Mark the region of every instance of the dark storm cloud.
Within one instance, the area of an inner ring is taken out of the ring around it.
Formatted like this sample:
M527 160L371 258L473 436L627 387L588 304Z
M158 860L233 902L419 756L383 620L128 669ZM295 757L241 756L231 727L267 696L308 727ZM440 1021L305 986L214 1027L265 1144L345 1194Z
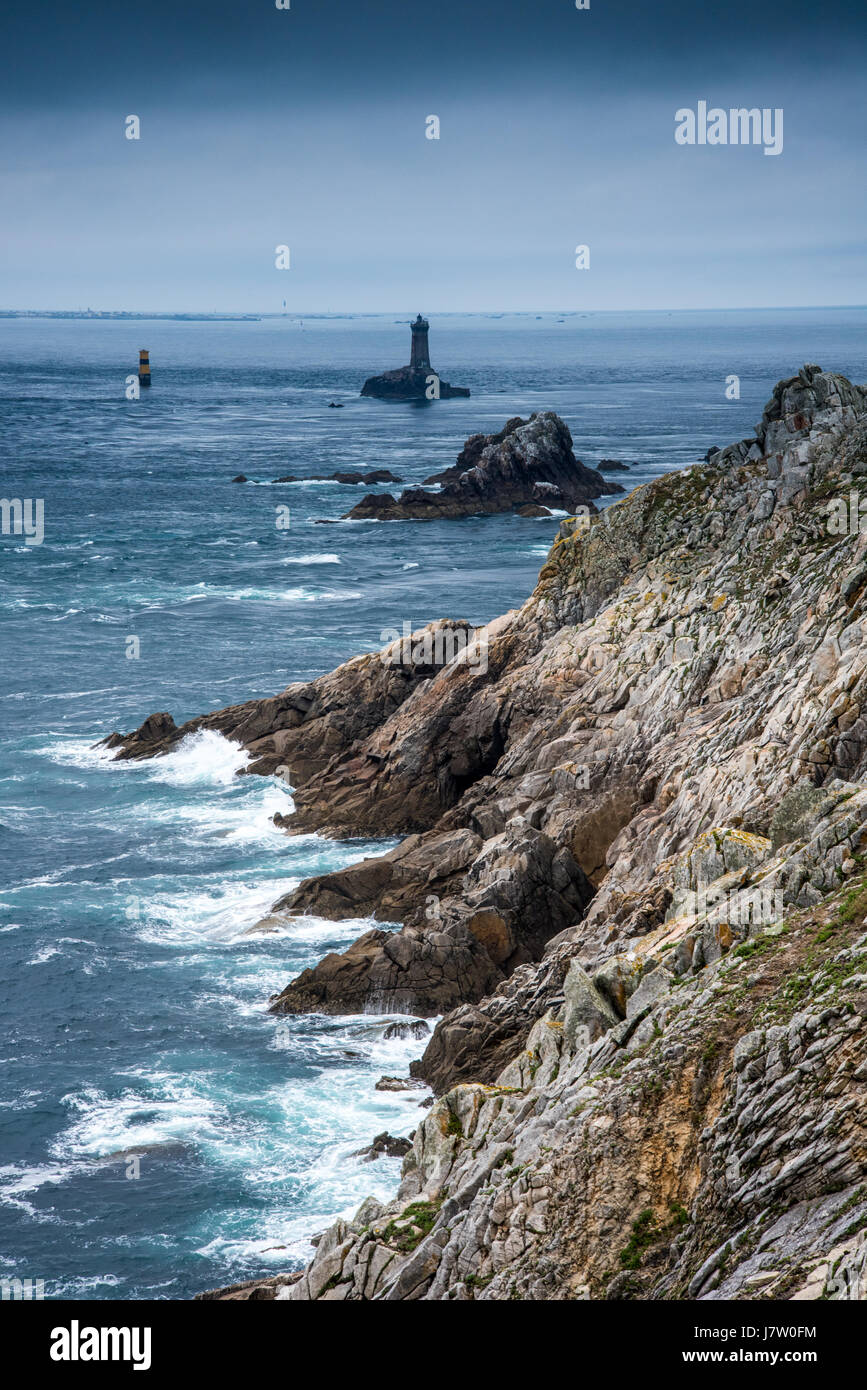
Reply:
M17 3L3 18L4 78L0 100L7 109L18 104L58 107L71 100L93 104L136 96L181 103L207 90L232 103L302 93L336 105L377 88L398 92L413 83L476 84L486 89L518 74L533 84L577 78L597 86L627 78L653 91L687 67L697 81L736 65L810 64L849 67L863 59L867 13L849 0L825 0L821 3L744 0L712 4L674 0L591 0L591 10L578 14L571 0L340 0L293 0L290 11L278 11L272 0L86 0L82 3Z
M266 310L352 310L512 308L642 308L865 302L867 294L864 79L866 16L850 3L640 3L636 0L590 0L590 11L577 11L573 0L295 1L287 12L267 0L145 0L78 4L16 5L0 21L5 77L0 89L0 191L5 255L0 262L0 306ZM785 109L785 148L779 159L763 158L761 149L680 147L674 142L674 113L698 103ZM274 247L292 245L292 271L275 270ZM577 243L592 247L591 271L574 269ZM124 119L141 116L141 141L124 139ZM427 114L442 118L441 140L424 139Z

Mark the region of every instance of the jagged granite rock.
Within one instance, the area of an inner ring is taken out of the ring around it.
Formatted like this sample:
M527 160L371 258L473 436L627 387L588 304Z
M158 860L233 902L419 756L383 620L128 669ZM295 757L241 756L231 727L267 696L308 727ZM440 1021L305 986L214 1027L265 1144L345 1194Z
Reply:
M591 886L568 850L521 822L492 838L474 855L461 878L462 893L441 904L435 895L425 894L426 908L398 933L379 930L366 931L343 954L332 953L290 983L271 1003L272 1013L404 1012L432 1016L485 997L527 960L538 960L550 938L578 920L592 893ZM290 913L302 903L294 894L274 907Z
M171 714L167 712L157 712L148 717L137 730L125 736L115 732L105 738L100 745L112 750L117 749L116 760L152 757L157 752L166 751L177 739L179 732Z
M350 519L411 519L428 520L533 509L528 514L543 514L552 508L572 510L583 506L594 512L593 498L622 491L620 485L608 481L596 470L585 467L574 455L570 431L560 417L553 412L534 413L527 422L514 416L498 434L470 436L454 466L426 481L441 483L441 491L431 493L419 487L406 489L397 499L390 493L367 495L346 515Z
M592 981L577 959L571 959L562 987L565 1001L562 1020L566 1042L574 1048L579 1035L589 1043L596 1040L617 1023L618 1019L613 1007Z
M412 1037L418 1039L427 1039L430 1031L429 1026L422 1020L417 1020L410 1023L406 1022L396 1022L387 1026L383 1034L384 1039Z
M301 1276L299 1271L270 1277L248 1280L195 1294L194 1301L272 1301L276 1299L279 1291L297 1282Z
M375 1084L375 1089L379 1091L402 1092L424 1089L424 1083L412 1077L398 1077L382 1075Z
M438 670L420 665L391 667L375 657L360 658L319 681L173 729L147 725L119 749L123 756L147 756L196 728L215 727L244 743L262 772L291 759L296 808L286 828L355 836L416 833L389 854L303 884L279 910L405 922L412 947L388 933L358 945L346 976L333 961L304 996L306 1008L337 1007L344 979L359 1007L371 1007L372 980L422 1014L442 1007L443 988L426 973L434 945L453 955L455 1003L494 1012L491 1065L502 1064L504 1044L517 1049L533 1018L504 1025L499 989L518 957L503 970L466 930L473 864L517 816L567 850L599 890L579 934L592 948L615 952L656 925L676 884L666 865L678 844L696 845L707 825L754 821L766 832L777 801L801 778L820 783L836 770L855 778L865 761L865 725L860 716L859 603L836 588L827 553L841 552L843 574L853 571L867 541L829 535L823 514L832 484L863 457L864 429L855 416L864 391L822 374L778 389L765 415L790 421L793 448L767 459L741 444L718 452L711 462L640 488L585 529L563 529L529 602L476 634L486 645L486 666L458 659ZM760 500L783 492L797 471L805 428L818 455L801 490L767 511ZM712 956L725 948L717 931L698 932L692 950ZM428 897L441 899L437 931L424 916ZM729 825L726 843L743 848L750 835ZM845 688L829 693L839 663L848 671ZM820 889L803 879L795 888L802 901ZM579 922L577 908L571 922L560 916L552 938ZM717 852L712 846L697 862L707 874ZM332 976L324 995L316 993L323 974ZM473 1064L491 1073L478 1049ZM783 572L788 605L779 605ZM437 1066L437 1085L449 1079Z
M376 1136L368 1148L359 1151L353 1156L360 1157L367 1162L371 1162L383 1157L398 1157L403 1158L412 1148L412 1143L410 1139L392 1136L389 1132L385 1131Z
M138 729L128 734L112 733L98 745L114 750L117 760L148 758L167 753L185 738L204 731L216 731L237 743L252 761L242 771L270 775L281 765L288 765L293 786L305 783L316 772L322 772L336 755L345 756L360 746L381 723L384 712L396 710L420 682L430 680L443 669L430 659L425 642L414 642L403 648L399 640L379 653L356 657L318 681L293 683L277 696L264 700L253 700L199 716L177 727L170 713L151 714ZM423 631L435 641L452 635L457 647L474 631L468 623L447 620L430 624Z
M645 1021L645 1037L618 1041L616 1026L593 1042L571 1041L560 1010L550 1010L534 1024L524 1051L490 1084L458 1084L420 1120L395 1201L362 1208L352 1221L339 1221L323 1238L303 1278L277 1292L283 1300L592 1299L863 1299L867 1241L867 1147L867 939L862 924L840 924L836 898L821 910L796 913L781 936L765 937L759 972L751 958L728 956L659 1000Z
M448 937L443 973L475 948L495 984L488 995L463 1000L438 1023L413 1073L440 1095L419 1124L396 1200L331 1227L301 1278L276 1290L277 1299L864 1298L867 1055L867 533L828 524L867 474L867 391L811 366L776 388L754 437L715 452L709 461L639 488L584 527L563 525L529 601L473 637L487 648L486 670L463 659L431 672L409 666L399 699L393 671L348 665L306 688L306 713L284 696L207 717L267 763L284 722L307 757L291 822L340 834L410 834L380 877L368 866L357 892L380 921L385 903L406 905L403 931L385 930L370 955L407 937L406 958L416 970L427 938ZM545 846L549 891L566 850L596 892L586 907L559 888L561 926L550 934L533 914L535 849L513 888L496 877L497 862L518 864L528 843ZM594 1041L566 1025L566 978L581 968L616 1020ZM144 756L182 737L165 715L115 746L126 756ZM334 874L296 889L291 910L341 898L343 878ZM742 893L771 903L767 922L740 911ZM451 853L447 870L426 896L438 844ZM315 730L334 729L330 756L314 753ZM356 993L372 1007L369 969ZM424 915L436 897L437 926ZM480 910L482 933L468 930Z
M432 1017L454 1007L467 997L479 998L493 990L502 976L484 949L466 930L457 925L451 932L423 931L408 927L396 934L377 929L366 932L342 953L330 953L312 969L305 970L271 1001L270 1012L343 1014L369 1012L411 1012Z

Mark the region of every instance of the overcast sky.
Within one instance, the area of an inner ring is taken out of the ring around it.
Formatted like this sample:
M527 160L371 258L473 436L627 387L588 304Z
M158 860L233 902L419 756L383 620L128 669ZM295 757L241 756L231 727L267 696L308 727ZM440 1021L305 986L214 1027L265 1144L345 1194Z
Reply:
M850 0L729 0L592 0L588 12L562 0L294 0L285 12L269 0L86 0L71 4L8 0L0 28L4 72L0 93L0 308L279 311L405 311L687 308L866 303L867 10ZM674 141L675 111L703 100L716 107L784 108L784 151L775 158L756 146L684 147ZM275 269L275 246L291 248L291 270ZM590 269L575 269L577 244L590 245ZM126 140L124 121L140 116L141 140ZM440 140L424 138L429 114L440 119Z

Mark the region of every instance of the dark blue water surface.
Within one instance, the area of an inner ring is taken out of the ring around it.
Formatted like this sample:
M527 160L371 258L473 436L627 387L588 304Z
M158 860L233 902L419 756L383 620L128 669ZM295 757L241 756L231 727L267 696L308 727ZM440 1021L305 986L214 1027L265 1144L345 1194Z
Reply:
M411 484L452 462L466 435L545 408L562 413L585 462L611 456L634 464L629 486L698 460L709 447L749 435L776 379L809 361L867 379L867 310L758 311L753 313L447 317L432 322L432 360L448 380L471 387L472 398L415 407L359 399L363 378L407 359L407 317L229 323L0 320L0 441L3 497L45 499L45 543L0 536L2 760L0 764L0 1017L0 1275L45 1279L47 1297L174 1298L297 1263L310 1254L309 1237L372 1191L386 1197L398 1181L398 1160L363 1163L354 1153L381 1129L408 1134L417 1123L419 1095L376 1092L379 1074L404 1072L420 1043L386 1040L380 1017L275 1019L264 1011L269 993L370 924L304 919L277 936L244 934L273 900L303 877L389 846L281 836L270 817L292 805L284 783L233 775L244 755L217 735L200 735L151 765L113 765L91 745L110 730L135 728L151 710L170 710L177 719L284 688L381 644L383 630L446 616L482 621L524 601L556 531L557 519L480 518L450 523L314 524L345 512L365 490L328 483L270 485L278 475L387 467ZM141 346L150 349L154 386L135 403L123 393ZM740 400L725 399L727 375L740 376ZM290 529L276 527L279 506L290 506ZM143 1150L135 1177L124 1150ZM129 637L140 638L140 659L128 659ZM260 486L230 482L241 471Z

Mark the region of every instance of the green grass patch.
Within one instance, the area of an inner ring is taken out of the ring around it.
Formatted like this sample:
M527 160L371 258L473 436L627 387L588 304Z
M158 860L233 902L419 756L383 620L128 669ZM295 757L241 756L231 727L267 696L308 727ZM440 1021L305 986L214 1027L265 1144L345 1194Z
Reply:
M659 1231L652 1209L644 1209L634 1221L628 1244L620 1251L619 1260L622 1268L634 1270L638 1268L645 1252L659 1237Z
M862 921L867 913L867 882L862 878L846 893L838 909L838 917L840 922L847 923Z
M409 1253L416 1248L433 1227L442 1203L442 1198L434 1201L416 1201L405 1208L398 1220L411 1222L410 1228L398 1229L396 1220L390 1221L383 1231L383 1238L387 1243L396 1245L397 1249L403 1253Z
M682 1204L673 1201L669 1205L671 1219L660 1227L652 1210L648 1208L641 1212L634 1222L627 1245L620 1251L619 1260L622 1269L636 1270L640 1265L646 1250L653 1245L665 1240L670 1240L689 1223L690 1219L688 1212Z

